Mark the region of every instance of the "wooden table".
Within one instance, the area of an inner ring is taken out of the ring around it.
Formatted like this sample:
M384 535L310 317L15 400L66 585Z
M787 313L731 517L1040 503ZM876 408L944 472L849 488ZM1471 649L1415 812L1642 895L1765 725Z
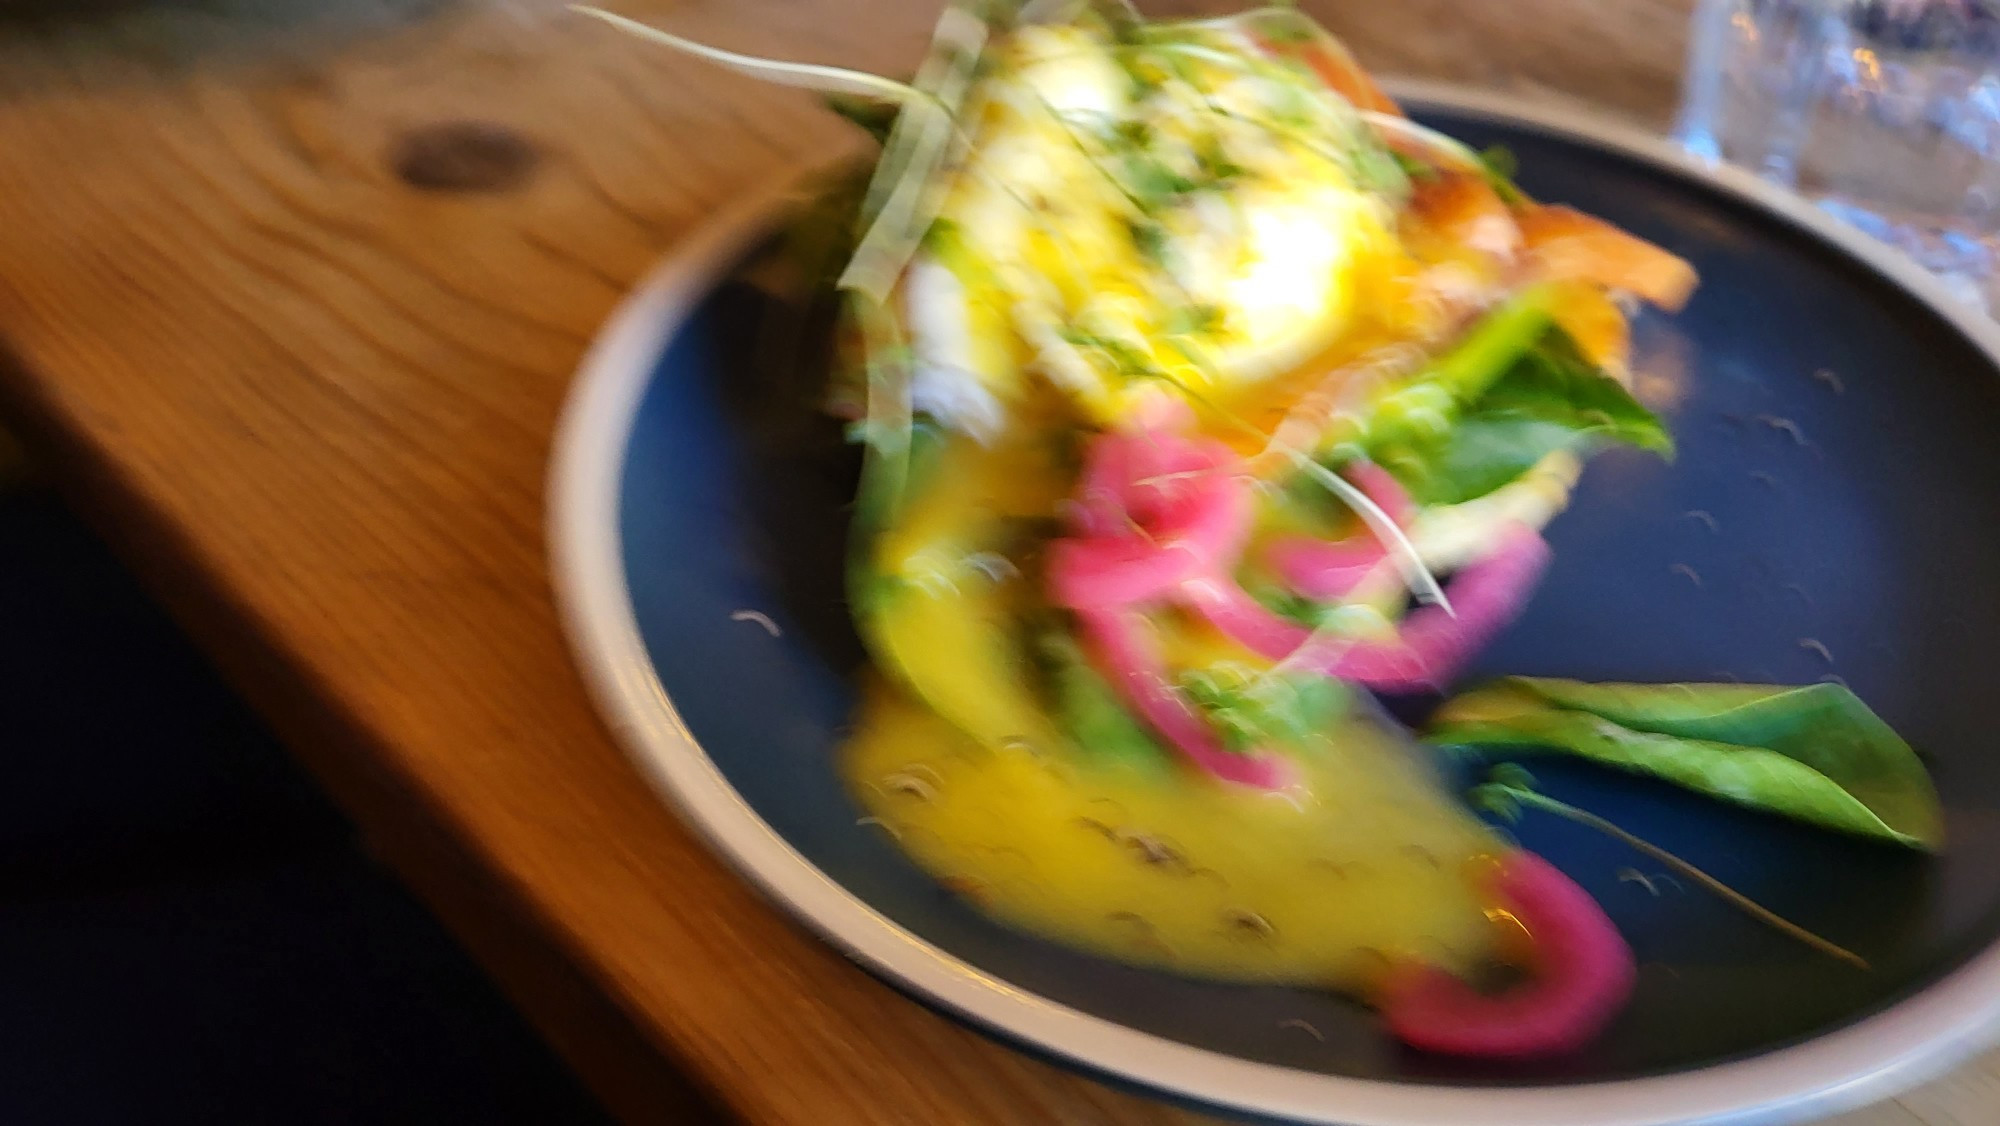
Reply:
M805 95L759 86L624 40L543 0L212 0L208 5L0 0L0 400L54 472L360 822L380 853L432 903L618 1113L633 1121L1000 1123L1168 1123L1192 1116L1102 1088L1001 1048L898 997L804 934L717 864L657 802L605 736L571 668L552 607L542 550L542 484L550 431L575 361L614 301L649 265L729 199L853 142ZM1686 13L1680 0L1402 0L1325 6L1327 19L1378 69L1566 94L1658 127L1672 102ZM929 0L651 0L624 9L718 44L896 72L917 55L935 9ZM1952 1081L1842 1121L1844 1126L1988 1125L2000 1103L1991 1062Z

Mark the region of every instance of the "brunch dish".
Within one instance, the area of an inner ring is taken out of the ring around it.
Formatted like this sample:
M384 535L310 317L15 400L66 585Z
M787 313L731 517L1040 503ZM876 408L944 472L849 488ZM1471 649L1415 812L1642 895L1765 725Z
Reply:
M750 208L632 299L588 362L558 448L552 523L559 586L582 659L617 728L668 794L751 878L886 978L993 1030L1111 1074L1235 1110L1353 1123L1689 1122L1756 1109L1770 1121L1855 1102L1977 1045L2000 1000L2000 880L1958 857L1996 837L2000 771L1980 757L1974 701L1996 670L1937 656L2000 609L1929 588L1869 594L1924 553L1972 576L2000 547L1962 519L1998 487L1973 423L2000 403L1989 326L1943 304L1919 275L1785 197L1600 130L1384 91L1327 32L1291 8L1155 23L1113 5L951 7L911 81L737 55L598 12L609 23L754 77L817 88L881 143L876 160L814 180L803 203ZM1929 436L1889 464L1876 431Z

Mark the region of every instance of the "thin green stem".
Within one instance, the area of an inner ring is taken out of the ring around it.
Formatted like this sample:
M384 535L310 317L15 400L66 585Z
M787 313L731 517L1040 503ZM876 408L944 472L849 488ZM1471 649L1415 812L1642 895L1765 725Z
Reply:
M1829 956L1866 971L1872 968L1862 957L1787 920L1745 896L1694 865L1596 815L1533 791L1496 783L1511 800L1562 817L1601 832L1662 863L1696 882L1756 920Z

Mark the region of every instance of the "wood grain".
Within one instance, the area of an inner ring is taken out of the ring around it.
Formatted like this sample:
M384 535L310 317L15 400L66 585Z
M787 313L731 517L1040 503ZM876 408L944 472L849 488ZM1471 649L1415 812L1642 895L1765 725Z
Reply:
M588 706L559 634L542 559L541 490L550 433L574 363L614 301L649 265L728 199L854 143L812 100L663 56L536 0L452 6L384 0L207 4L0 7L0 398L80 499L410 879L629 1120L685 1121L725 1114L760 1123L1170 1123L1193 1116L1105 1089L1002 1049L899 998L805 935L720 867L654 799L611 744ZM1377 67L1586 98L1656 126L1670 109L1686 11L1675 0L1406 1L1322 11ZM915 59L934 9L917 1L718 0L623 8L724 46L899 71ZM1945 1086L1857 1125L1975 1122Z

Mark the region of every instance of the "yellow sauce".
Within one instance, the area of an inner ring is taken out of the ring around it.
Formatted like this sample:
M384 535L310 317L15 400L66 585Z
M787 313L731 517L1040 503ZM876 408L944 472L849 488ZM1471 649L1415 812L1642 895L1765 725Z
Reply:
M1058 754L981 747L899 690L872 684L840 769L869 816L925 870L999 920L1050 939L1122 961L1224 980L1294 983L1363 992L1391 960L1416 959L1462 973L1488 958L1499 936L1476 889L1483 862L1501 847L1488 831L1447 797L1398 743L1364 720L1345 722L1308 758L1305 785L1282 795L1227 790L1179 769L1168 772L1090 762L1066 747Z

